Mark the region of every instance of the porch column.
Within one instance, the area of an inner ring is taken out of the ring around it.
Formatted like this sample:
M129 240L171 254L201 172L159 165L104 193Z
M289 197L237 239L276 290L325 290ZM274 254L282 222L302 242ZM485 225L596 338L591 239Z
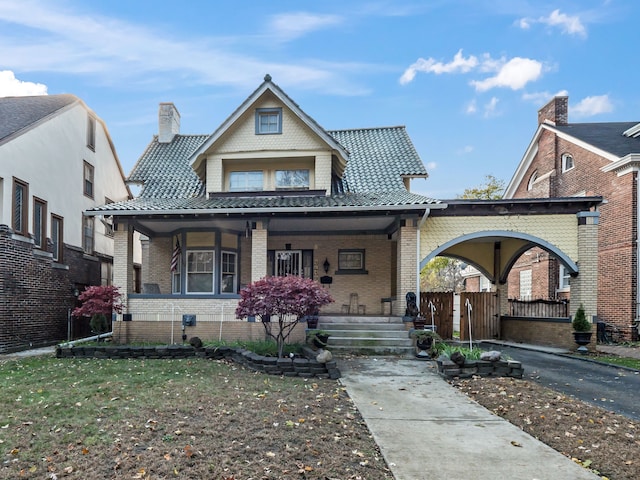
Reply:
M592 321L594 316L597 315L598 265L598 238L599 212L592 212L580 212L577 214L578 228L578 259L579 273L577 276L570 279L571 298L570 305L570 315L573 316L581 303L583 305L588 319Z
M418 263L417 240L417 219L408 219L402 221L401 225L398 231L397 248L397 288L395 296L397 300L394 304L393 315L404 315L406 308L406 297L407 292L418 292L418 280L417 267ZM420 299L418 299L418 306L420 303Z
M268 236L267 223L262 221L258 221L255 228L252 230L251 243L251 281L253 282L259 280L267 275L267 244Z
M113 279L114 285L118 287L122 295L122 301L126 312L128 294L133 292L134 285L133 278L133 228L127 224L119 223L114 230Z

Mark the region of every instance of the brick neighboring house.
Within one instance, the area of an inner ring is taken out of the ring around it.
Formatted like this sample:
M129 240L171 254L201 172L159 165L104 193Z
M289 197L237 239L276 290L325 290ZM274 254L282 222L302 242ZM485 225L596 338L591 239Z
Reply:
M632 327L640 319L639 302L639 237L638 208L640 157L640 122L568 123L568 96L557 96L538 111L538 127L504 194L505 199L552 197L603 196L604 202L598 209L601 215L597 254L598 264L597 314L599 319L615 325L628 340L637 336L637 329ZM571 278L555 258L540 249L531 249L517 261L509 277L509 296L513 298L529 296L533 298L566 298L570 296Z
M49 344L68 338L68 313L76 304L76 296L85 286L111 283L113 259L113 226L110 218L84 216L84 211L95 206L131 198L114 146L104 123L81 99L71 94L0 98L0 353ZM74 333L87 334L84 322L77 320Z

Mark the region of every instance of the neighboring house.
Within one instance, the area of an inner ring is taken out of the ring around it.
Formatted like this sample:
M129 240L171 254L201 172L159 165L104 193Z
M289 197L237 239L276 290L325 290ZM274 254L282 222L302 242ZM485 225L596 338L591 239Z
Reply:
M598 318L614 325L629 339L638 332L631 326L640 319L639 304L640 300L639 275L640 224L638 224L640 152L640 122L568 123L568 97L562 96L553 99L538 112L538 127L505 192L504 199L543 197L571 197L596 195L604 197L604 203L597 208L601 215L597 251L592 253L598 257L597 303ZM562 264L556 258L541 250L535 249L524 254L515 265L509 278L509 297L520 297L528 291L533 298L565 298L569 296L573 280Z
M0 98L0 352L46 344L66 339L69 333L69 312L76 304L78 293L87 285L110 284L112 280L113 250L113 226L111 218L86 216L82 212L95 206L132 198L105 123L75 95L58 95Z
M506 302L506 275L515 257L532 245L541 245L558 255L572 273L580 271L583 282L591 281L595 267L581 250L597 230L597 214L589 211L601 198L538 201L503 201L458 200L444 203L409 191L411 179L427 177L427 172L403 126L327 131L315 122L268 77L211 135L181 134L179 113L172 103L159 104L159 135L154 136L127 179L142 186L138 198L90 208L86 215L112 216L115 226L114 282L125 294L123 321L114 322L114 338L124 342L141 340L173 343L195 334L203 339L264 339L263 326L248 319L236 319L235 312L241 287L269 275L299 275L317 280L329 290L336 302L323 307L321 315L366 321L369 316L379 321L403 323L407 292L418 292L420 267L437 255L451 256L472 264L493 282L500 282L497 295ZM132 246L135 232L145 235L142 246L142 293L134 292ZM299 327L291 338L303 339L304 328ZM585 304L589 315L593 307L588 297ZM569 332L568 321L560 327ZM575 293L580 298L580 280Z

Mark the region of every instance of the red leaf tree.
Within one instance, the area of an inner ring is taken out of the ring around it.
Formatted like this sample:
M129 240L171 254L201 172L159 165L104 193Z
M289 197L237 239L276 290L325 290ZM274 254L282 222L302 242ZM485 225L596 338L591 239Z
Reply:
M92 330L97 333L103 333L108 331L109 322L113 313L121 313L123 309L121 301L121 294L116 286L89 286L80 294L78 298L83 304L73 310L73 316L84 316L91 317L90 325Z
M241 299L236 310L236 318L242 318L253 316L259 318L264 326L266 335L276 341L278 349L278 356L282 358L285 341L303 316L316 314L321 307L334 301L328 292L317 282L311 279L294 276L272 276L263 278L250 284L240 291ZM271 320L277 317L278 327L277 332L273 333Z

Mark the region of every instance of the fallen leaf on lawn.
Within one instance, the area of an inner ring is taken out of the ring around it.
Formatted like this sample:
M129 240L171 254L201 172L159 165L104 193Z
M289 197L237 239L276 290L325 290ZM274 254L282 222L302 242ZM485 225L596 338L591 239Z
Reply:
M277 455L273 452L270 452L270 451L265 454L268 457L272 458L276 456Z
M72 466L68 466L63 469L64 473L71 474L69 473L73 473L73 468Z
M89 449L85 447L83 447L81 451L82 454L85 455L89 453Z
M511 441L510 444L516 447L522 447L522 445L516 441Z

